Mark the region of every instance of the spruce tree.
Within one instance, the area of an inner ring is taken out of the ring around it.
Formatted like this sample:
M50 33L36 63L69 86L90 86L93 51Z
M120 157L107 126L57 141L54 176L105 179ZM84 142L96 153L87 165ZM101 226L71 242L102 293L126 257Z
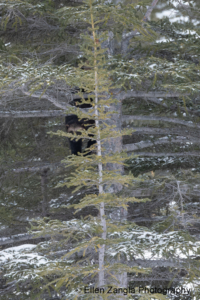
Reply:
M91 127L86 131L77 132L77 135L69 133L57 132L58 136L65 136L73 139L77 139L83 138L95 140L97 144L87 149L93 152L93 154L85 156L85 154L69 157L63 161L67 167L72 166L74 171L60 186L75 187L75 192L83 187L96 187L97 192L92 194L87 193L81 200L81 202L73 206L77 211L86 207L95 206L99 211L99 217L89 217L85 220L78 221L74 220L72 224L79 230L72 230L71 223L57 225L55 222L43 223L38 227L42 234L55 234L55 230L66 231L66 240L72 240L73 248L65 257L69 259L73 254L83 252L83 259L71 265L67 272L56 280L56 288L60 288L64 284L68 291L75 291L75 288L81 286L81 291L79 295L89 291L89 299L94 297L92 290L96 288L106 292L110 284L114 288L126 288L118 279L118 275L128 272L138 272L140 269L128 267L119 256L117 260L111 263L108 253L118 247L120 243L124 243L127 238L118 237L119 233L127 230L131 226L126 223L125 217L113 219L118 213L124 215L127 208L127 202L133 202L146 201L147 199L140 200L133 197L126 197L122 194L117 194L113 192L117 190L120 191L122 187L132 185L136 179L131 175L125 175L121 173L122 167L127 157L125 153L117 151L113 153L107 150L104 145L109 141L113 141L110 143L117 143L122 135L130 133L128 130L119 131L115 129L115 125L109 125L110 119L115 119L118 113L112 109L117 107L119 101L115 99L111 90L115 91L116 87L110 78L111 75L107 67L108 59L106 53L106 49L102 49L101 45L107 38L108 32L99 33L98 23L105 21L98 16L98 11L101 7L96 7L94 1L90 0L85 3L88 8L88 23L90 26L88 29L89 35L82 36L83 42L82 51L86 54L88 71L83 73L81 64L73 71L73 84L77 81L80 87L90 95L90 99L93 98L92 108L85 112L81 109L71 109L71 113L76 113L79 119L91 119L95 120L95 127ZM98 264L90 265L85 261L88 261L87 252L91 253L94 251L98 251ZM96 281L90 291L90 281L86 282L85 288L78 278L84 278L85 275L88 281L91 276L98 277L98 284ZM86 226L90 232L85 232L85 236L80 235L80 224ZM82 96L82 104L87 104L89 100L85 100ZM117 213L112 215L112 211L117 209ZM106 211L111 211L111 214L106 214ZM104 299L109 296L103 295ZM117 229L117 236L114 234ZM55 274L57 271L53 267ZM80 242L75 243L76 239ZM53 224L53 233L51 230ZM144 270L139 272L148 272Z

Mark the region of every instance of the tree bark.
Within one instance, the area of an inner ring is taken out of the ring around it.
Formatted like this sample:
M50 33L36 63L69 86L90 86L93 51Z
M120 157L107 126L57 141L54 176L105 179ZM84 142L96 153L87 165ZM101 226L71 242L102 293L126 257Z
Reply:
M121 131L122 125L122 117L121 113L122 109L122 103L123 102L119 101L117 102L119 103L110 105L110 108L107 108L106 111L114 111L117 113L113 113L110 118L106 121L107 124L111 126L115 126L114 130L119 131ZM120 152L121 152L123 148L122 139L122 135L121 137L108 139L104 144L105 150L105 154ZM112 208L106 213L111 221L111 222L115 222L120 223L126 220L127 218L127 212L124 208L120 207L122 208ZM115 276L117 280L112 279L111 283L109 282L110 285L114 285L113 284L122 288L126 288L127 286L127 272L123 272L121 273L114 273L114 277ZM122 188L122 185L118 183L115 183L110 186L104 186L104 191L108 193L115 193L113 194L120 192ZM122 176L124 172L124 168L122 165L110 163L106 165L106 169L109 170L119 170L116 172L119 172ZM120 297L119 299L124 299L122 295L122 298ZM115 297L111 297L111 299L115 299Z
M43 217L47 216L48 210L48 201L47 184L47 170L46 170L41 173L41 187L43 200L42 201L42 215Z

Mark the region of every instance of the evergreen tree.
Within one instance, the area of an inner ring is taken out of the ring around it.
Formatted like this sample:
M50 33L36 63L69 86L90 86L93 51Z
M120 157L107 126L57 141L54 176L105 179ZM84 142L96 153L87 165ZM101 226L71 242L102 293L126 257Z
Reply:
M107 61L104 49L101 48L101 43L107 39L107 32L98 34L99 29L96 24L105 21L97 15L101 5L94 6L94 2L90 0L86 4L88 7L88 22L90 26L91 36L82 36L83 40L83 52L86 53L88 72L84 72L83 76L80 64L79 69L75 69L73 74L81 87L86 91L91 93L93 99L92 108L86 113L77 108L75 112L79 119L91 119L95 120L95 127L88 128L88 131L80 132L76 135L69 133L58 132L57 134L74 139L86 138L91 139L96 141L96 146L90 147L89 151L94 151L97 153L87 156L82 155L75 157L69 158L63 161L68 166L76 167L70 177L65 179L67 181L60 186L75 187L75 191L80 189L85 186L89 187L96 186L98 193L90 194L86 194L79 203L74 206L77 210L93 205L99 210L99 218L93 218L88 216L89 219L84 222L89 231L85 237L80 236L80 231L73 231L73 239L72 236L72 229L64 224L54 225L53 227L67 232L69 236L66 236L67 240L72 239L74 245L72 250L68 252L66 257L69 258L76 253L83 252L83 260L79 261L70 267L67 273L65 268L65 275L55 280L57 289L64 283L68 291L73 292L78 285L82 284L79 278L94 276L98 276L98 284L93 286L93 288L102 288L102 291L107 291L110 283L113 287L122 287L122 282L118 282L117 274L122 274L128 271L137 271L137 268L132 268L122 264L121 259L114 263L109 263L108 251L115 248L121 240L123 244L126 240L122 237L110 237L117 230L118 234L130 227L124 222L120 224L121 218L116 220L112 218L106 217L106 211L118 207L122 210L127 210L127 202L142 201L146 200L139 200L134 197L125 197L121 195L114 194L114 187L121 189L125 186L132 184L135 179L132 175L122 175L120 171L120 165L123 165L128 156L120 152L112 153L106 150L104 146L107 140L117 143L119 138L129 130L121 131L116 130L114 125L108 123L111 119L115 119L118 114L112 109L117 106L119 101L115 99L110 92L111 88L115 88L114 84L110 80L109 70L106 66ZM91 265L85 262L85 252L98 251L98 264ZM49 224L42 223L38 228L42 233L42 235L56 233L49 231ZM81 288L81 292L90 291L90 282L87 282L87 286ZM81 104L87 104L88 101L83 98ZM73 226L77 223L77 228L81 225L75 220ZM90 299L95 296L90 292ZM47 276L49 269L49 265L45 274ZM76 240L80 240L78 244L74 243ZM110 273L111 279L107 278ZM119 215L120 210L116 211ZM70 277L73 273L73 279Z

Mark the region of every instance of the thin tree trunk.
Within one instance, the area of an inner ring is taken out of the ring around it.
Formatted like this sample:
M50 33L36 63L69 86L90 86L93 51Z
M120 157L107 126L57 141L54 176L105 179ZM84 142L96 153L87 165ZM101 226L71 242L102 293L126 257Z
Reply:
M47 184L47 172L46 170L41 173L41 187L43 200L42 201L42 215L43 217L47 216L48 208L48 201Z
M121 101L120 101L116 104L110 105L110 108L106 110L109 111L113 111L118 112L113 114L112 114L111 118L105 122L111 126L115 126L114 130L119 131L121 131L122 126ZM106 141L104 144L106 154L118 152L121 152L123 146L122 141L122 137L117 137L119 138L112 138ZM107 212L106 213L112 221L113 222L121 223L127 219L127 212L124 208L120 207L118 208L112 208ZM113 285L111 286L116 285L122 288L127 288L128 283L127 280L127 272L117 273L112 274L116 277L117 281L112 278L112 281L106 284ZM121 191L122 189L122 185L118 183L116 183L111 186L107 187L108 186L104 186L104 191L108 193L117 193ZM107 170L115 170L122 175L123 175L124 171L124 169L123 165L115 164L111 164L111 163L106 165ZM117 299L125 299L123 298L127 296L122 296ZM115 299L117 298L111 296L110 300L111 299Z
M98 101L98 89L99 85L98 78L97 55L97 41L95 29L94 24L92 8L92 4L90 5L91 13L91 19L92 31L94 43L94 65L95 87L95 124L97 131L97 155L102 158L101 139L99 122ZM105 283L104 265L105 251L105 244L102 244L99 250L99 287L103 287ZM105 215L104 202L101 202L99 208L100 220L103 232L102 233L102 239L106 240L107 231ZM101 160L98 164L99 180L98 187L99 185L99 194L101 194L104 192L103 189L102 180L103 180L102 176L103 166Z

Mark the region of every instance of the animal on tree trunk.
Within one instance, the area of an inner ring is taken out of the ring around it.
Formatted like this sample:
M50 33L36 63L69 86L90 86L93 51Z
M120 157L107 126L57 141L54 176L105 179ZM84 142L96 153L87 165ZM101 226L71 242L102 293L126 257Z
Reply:
M81 135L81 131L83 130L87 130L92 126L94 126L95 122L94 120L84 119L78 119L77 115L73 114L73 115L66 116L65 119L66 131L73 134L76 133L77 135ZM69 138L70 147L71 151L71 154L78 155L78 153L82 153L82 138L79 139L75 138ZM87 149L89 148L97 142L89 138L89 140L87 143ZM85 151L84 157L85 156L92 154L92 151ZM88 135L92 138L93 136L92 134Z

